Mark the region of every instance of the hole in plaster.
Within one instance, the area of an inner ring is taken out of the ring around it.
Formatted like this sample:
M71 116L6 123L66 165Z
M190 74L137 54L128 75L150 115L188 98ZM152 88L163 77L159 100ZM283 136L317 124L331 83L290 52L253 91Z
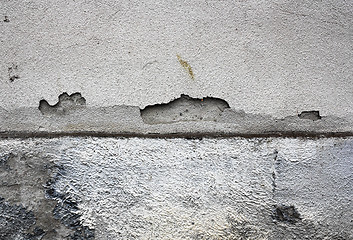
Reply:
M318 120L322 118L319 113L319 111L304 111L297 115L301 119L307 119L314 120L312 121Z
M226 108L230 108L229 104L224 100L218 98L208 97L202 99L194 98L182 94L180 97L168 103L159 104L153 105L148 106L141 110L141 116L144 122L148 124L154 124L169 123L185 121L217 121L223 112Z
M11 67L8 67L8 71L9 79L10 82L14 82L15 80L20 78L18 74L18 66L14 64L13 63Z
M2 21L6 22L10 22L9 18L7 17L9 16L4 16L4 20Z
M59 96L59 101L55 105L51 105L45 100L44 99L40 101L39 105L39 109L43 115L54 115L52 114L63 115L67 114L72 110L76 110L74 109L85 107L86 103L86 99L82 97L80 93L77 92L70 95L69 95L65 92Z
M14 75L9 78L10 82L14 82L15 80L21 78L17 75Z
M277 220L284 222L295 223L296 221L301 219L299 213L294 206L276 205L274 207L274 215L273 217Z

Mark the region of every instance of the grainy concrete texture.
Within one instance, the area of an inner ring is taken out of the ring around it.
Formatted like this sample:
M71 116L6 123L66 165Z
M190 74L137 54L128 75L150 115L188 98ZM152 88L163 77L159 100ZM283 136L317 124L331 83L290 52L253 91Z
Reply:
M292 116L304 111L319 110L323 116L353 117L353 44L353 2L340 0L313 1L309 0L292 1L284 0L261 1L255 0L189 1L183 0L113 1L107 0L83 1L61 0L50 1L36 0L0 0L0 93L0 107L9 110L25 107L37 108L40 100L45 99L52 105L56 103L58 96L64 92L72 93L79 92L85 97L89 107L109 107L117 105L137 106L142 109L149 105L167 103L183 94L196 98L211 97L221 98L228 102L231 108L253 114L268 114L277 118Z
M320 1L258 0L205 0L193 1L149 0L145 1L75 0L0 0L0 240L187 239L263 239L274 240L307 239L344 240L353 239L353 43L353 1L335 0Z
M295 138L260 138L246 139L242 138L193 140L177 139L104 138L63 137L50 139L4 139L0 141L0 197L0 239L189 239L353 239L352 211L353 177L353 138L331 138L317 139Z
M165 137L188 137L211 136L232 137L237 136L250 137L287 136L291 137L302 136L318 137L347 136L353 136L353 118L349 119L332 116L321 116L319 111L304 111L300 114L280 119L268 115L252 114L230 108L228 103L221 99L208 97L199 99L183 95L169 103L152 105L142 109L135 106L91 107L86 107L86 99L79 93L70 94L64 93L59 96L59 100L55 105L51 105L45 100L41 100L39 108L25 108L2 112L0 116L0 137L37 137L41 136L50 137L67 135L76 136L114 136Z

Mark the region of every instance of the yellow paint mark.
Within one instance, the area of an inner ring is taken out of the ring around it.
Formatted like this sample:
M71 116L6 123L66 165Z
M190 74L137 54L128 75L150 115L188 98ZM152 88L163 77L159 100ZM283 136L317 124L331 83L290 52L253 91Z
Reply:
M177 55L178 60L182 66L187 72L188 70L188 73L192 80L194 80L194 76L191 66L185 61L180 57L181 56L177 54L176 57Z

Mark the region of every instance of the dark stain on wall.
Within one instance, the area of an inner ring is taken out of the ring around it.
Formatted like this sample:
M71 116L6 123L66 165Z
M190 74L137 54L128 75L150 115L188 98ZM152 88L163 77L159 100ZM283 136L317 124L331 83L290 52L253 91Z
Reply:
M18 66L14 64L13 63L11 67L8 67L8 71L9 79L10 82L14 82L16 80L20 78L18 72Z
M9 153L0 153L0 191L1 195L0 200L0 240L7 240L19 239L24 240L50 240L54 239L59 240L63 239L72 240L94 239L94 230L89 229L81 224L80 219L81 216L76 213L78 209L77 202L73 201L64 193L58 194L55 189L55 184L60 174L66 173L63 168L53 163L52 159L40 154L11 152Z
M299 212L298 212L294 206L276 205L274 207L274 213L273 218L279 221L283 222L294 223L301 219Z
M272 193L274 196L277 186L276 182L277 176L276 166L278 165L278 152L276 149L273 154L274 155L273 162L272 179Z
M10 170L8 162L10 159L11 157L12 159L13 155L14 154L11 153L7 154L0 156L0 170L1 168L0 172L2 170Z
M5 201L5 199L0 197L0 239L5 240L22 239L26 236L26 232L37 222L32 211L28 211L27 209L20 205L13 205ZM29 237L25 239L30 239Z
M82 225L80 219L81 215L77 213L79 209L78 207L78 203L74 200L64 194L57 192L55 185L57 181L61 176L65 175L65 171L63 167L57 165L57 172L47 183L45 187L46 189L46 197L53 200L58 201L53 211L54 218L59 220L63 224L67 227L74 231L71 235L71 240L91 240L95 239L95 230Z

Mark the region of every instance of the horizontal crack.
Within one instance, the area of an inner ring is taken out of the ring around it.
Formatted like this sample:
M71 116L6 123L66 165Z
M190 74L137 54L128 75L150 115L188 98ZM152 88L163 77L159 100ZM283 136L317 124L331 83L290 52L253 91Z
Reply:
M0 138L51 138L71 136L72 137L124 137L131 138L135 137L144 138L183 138L187 139L208 138L231 138L235 137L250 138L268 138L272 137L281 138L331 138L352 137L353 136L353 132L284 132L276 132L254 133L219 133L215 132L173 133L138 133L110 132L88 131L66 132L37 132L15 131L6 131L4 132L0 132Z

